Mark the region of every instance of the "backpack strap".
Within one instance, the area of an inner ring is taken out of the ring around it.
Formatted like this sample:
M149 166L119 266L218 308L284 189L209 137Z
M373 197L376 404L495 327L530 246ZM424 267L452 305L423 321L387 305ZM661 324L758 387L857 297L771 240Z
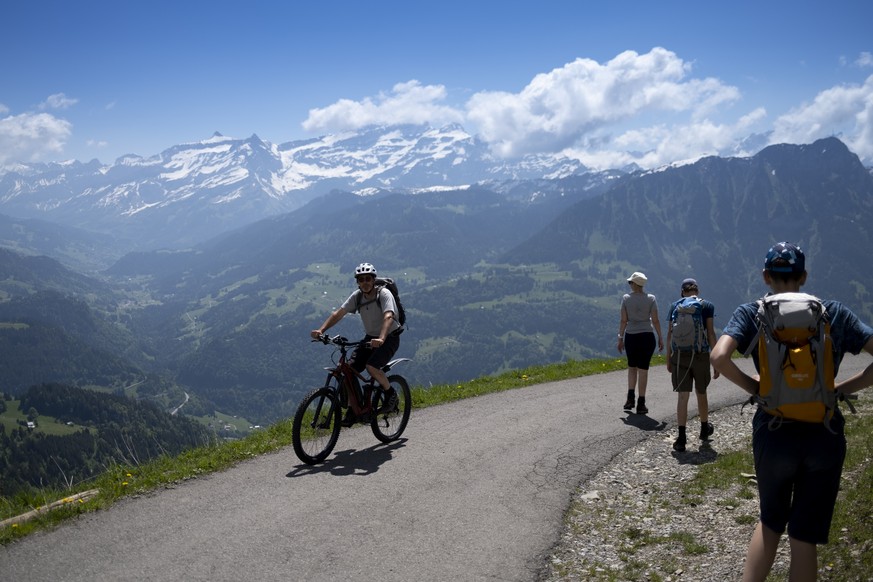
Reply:
M758 308L758 315L756 316L757 328L756 334L754 335L747 348L743 353L743 357L748 357L758 345L763 326L760 315L763 304L763 299L759 299L755 302Z
M381 307L381 290L385 287L378 287L377 290L376 296L374 299L363 301L363 293L359 288L356 292L356 312L360 314L360 308L368 305L375 302Z

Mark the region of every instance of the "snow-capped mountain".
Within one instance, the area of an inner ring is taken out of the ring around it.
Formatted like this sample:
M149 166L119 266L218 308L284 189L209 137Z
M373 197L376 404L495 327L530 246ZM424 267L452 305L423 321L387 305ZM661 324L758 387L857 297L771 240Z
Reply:
M21 165L0 174L0 212L22 218L38 218L94 231L110 233L130 240L133 247L188 246L217 234L269 216L291 211L330 190L341 189L365 194L377 190L410 190L439 187L462 187L479 182L505 183L510 180L559 178L587 171L578 161L556 156L529 157L512 163L494 158L482 142L456 124L440 128L406 126L377 127L277 145L263 141L255 135L245 139L232 139L217 133L205 141L174 146L152 157L124 156L107 166L96 161Z

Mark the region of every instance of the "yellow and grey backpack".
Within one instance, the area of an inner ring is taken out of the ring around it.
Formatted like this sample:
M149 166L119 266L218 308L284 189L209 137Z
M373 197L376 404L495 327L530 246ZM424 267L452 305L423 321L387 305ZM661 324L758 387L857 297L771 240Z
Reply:
M781 293L767 296L759 300L757 313L758 333L747 350L746 355L757 349L759 361L760 381L759 393L750 400L759 404L774 417L770 424L771 428L778 427L784 419L815 423L824 423L828 429L838 402L834 386L834 354L827 311L820 300L814 296L803 293Z

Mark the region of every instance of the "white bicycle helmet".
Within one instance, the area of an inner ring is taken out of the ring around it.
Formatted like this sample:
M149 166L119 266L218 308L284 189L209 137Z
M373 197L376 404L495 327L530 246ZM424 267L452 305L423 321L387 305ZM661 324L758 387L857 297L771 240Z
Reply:
M355 270L355 278L361 275L371 275L375 278L377 274L376 268L370 263L361 263Z

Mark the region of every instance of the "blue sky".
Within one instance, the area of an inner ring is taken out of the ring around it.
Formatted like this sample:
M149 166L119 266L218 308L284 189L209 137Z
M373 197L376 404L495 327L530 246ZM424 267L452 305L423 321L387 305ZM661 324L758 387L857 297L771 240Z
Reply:
M514 1L510 0L370 1L127 1L11 0L1 10L4 24L0 42L0 168L16 162L100 159L105 164L128 152L149 157L177 144L206 140L216 131L231 137L257 136L276 144L379 123L459 123L488 142L498 156L563 151L595 167L613 167L633 161L647 167L729 150L751 133L773 131L774 142L804 143L836 134L869 165L873 162L873 4L869 0L717 2L686 1Z

